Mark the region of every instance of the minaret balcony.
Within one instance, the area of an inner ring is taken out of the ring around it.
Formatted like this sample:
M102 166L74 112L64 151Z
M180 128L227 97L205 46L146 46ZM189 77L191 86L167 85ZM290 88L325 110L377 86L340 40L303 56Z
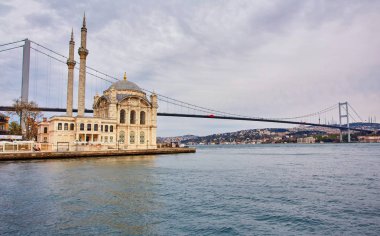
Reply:
M68 59L66 64L70 67L74 67L76 65L76 61L71 59Z
M89 52L88 50L82 47L81 46L78 50L78 54L81 56L87 56Z

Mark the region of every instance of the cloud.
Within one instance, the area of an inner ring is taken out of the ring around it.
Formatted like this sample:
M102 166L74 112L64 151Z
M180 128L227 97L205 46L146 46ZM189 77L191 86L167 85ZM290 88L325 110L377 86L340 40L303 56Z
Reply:
M233 113L270 117L286 117L309 113L322 109L340 101L348 101L365 117L372 115L380 116L378 105L380 101L379 89L380 85L378 52L380 48L380 33L377 29L380 18L380 3L376 1L310 1L243 1L155 1L151 0L135 1L67 1L37 0L25 2L16 0L7 5L0 5L0 12L7 12L0 15L0 36L4 42L27 37L67 55L70 30L73 26L77 48L80 41L80 29L83 12L86 11L88 31L88 65L120 78L125 70L129 78L140 86L180 100ZM66 66L32 51L32 82L31 93L42 104L65 106ZM170 135L187 133L204 134L254 127L272 126L272 124L196 120L184 119L160 118L159 135ZM11 100L20 85L20 57L19 52L0 53L1 78L17 78L9 91L0 91L7 100ZM107 88L111 84L87 76L87 106L91 107L92 95ZM165 103L160 103L161 110L170 109ZM326 119L330 119L338 114L328 114ZM184 122L188 128L183 130ZM0 82L2 88L6 82Z
M4 16L6 16L12 9L12 7L6 4L0 3L0 14Z

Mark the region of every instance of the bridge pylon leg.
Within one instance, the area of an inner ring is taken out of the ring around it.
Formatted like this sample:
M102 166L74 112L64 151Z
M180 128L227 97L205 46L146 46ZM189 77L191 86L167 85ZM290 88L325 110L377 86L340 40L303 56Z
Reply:
M346 118L346 123L348 139L348 143L352 142L351 141L349 121L349 115L348 106L348 102L342 102L344 103L339 103L339 126L341 127L342 125L342 119ZM340 130L340 142L343 142L343 133L341 128ZM343 109L344 111L346 113L343 113Z
M25 39L25 43L23 47L23 55L22 74L22 78L21 97L21 101L24 102L28 102L29 88L29 81L30 61L30 43L31 43L29 39ZM24 120L26 120L22 118L23 114L21 114L20 121L23 136L25 133L25 125Z

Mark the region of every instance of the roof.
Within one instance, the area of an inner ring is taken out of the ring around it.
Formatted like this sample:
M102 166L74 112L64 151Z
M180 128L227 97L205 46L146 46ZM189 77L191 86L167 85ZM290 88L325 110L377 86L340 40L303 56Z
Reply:
M135 95L119 94L117 94L116 97L118 101L119 102L127 98L136 97ZM149 100L145 97L142 97L138 96L139 98L144 100L145 101L149 104L150 104Z
M116 82L112 84L109 88L109 89L122 90L130 90L142 92L142 89L134 83L127 80L122 80L117 82Z

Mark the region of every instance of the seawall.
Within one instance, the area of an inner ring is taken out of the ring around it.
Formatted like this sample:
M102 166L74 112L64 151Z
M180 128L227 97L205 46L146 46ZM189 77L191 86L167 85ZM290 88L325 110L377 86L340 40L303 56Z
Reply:
M186 153L195 153L197 149L193 148L158 148L160 149L142 150L120 150L98 151L85 151L63 152L20 152L4 153L0 153L0 161L9 161L26 160L49 159L56 159L79 158L104 157L111 156L127 156L150 155L175 154Z

